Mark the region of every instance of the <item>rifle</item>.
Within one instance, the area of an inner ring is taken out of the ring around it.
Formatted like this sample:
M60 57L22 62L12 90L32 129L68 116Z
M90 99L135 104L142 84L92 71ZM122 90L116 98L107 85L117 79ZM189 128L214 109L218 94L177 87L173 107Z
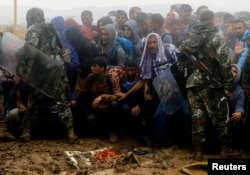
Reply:
M220 84L213 76L213 74L209 69L203 62L198 59L192 54L187 51L183 50L182 53L183 51L184 55L188 57L190 61L192 61L195 65L200 71L205 73L207 75L211 75L209 76L213 78L212 79L216 84Z

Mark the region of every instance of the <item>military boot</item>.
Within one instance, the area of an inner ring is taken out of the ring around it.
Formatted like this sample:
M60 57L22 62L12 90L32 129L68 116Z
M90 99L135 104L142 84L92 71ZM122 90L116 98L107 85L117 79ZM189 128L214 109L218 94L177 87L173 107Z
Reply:
M79 138L75 135L73 127L71 128L69 128L67 132L68 132L67 136L68 138L68 142L72 144L73 144L74 142L75 144L78 139Z
M203 159L204 150L203 149L203 145L200 143L194 143L192 147L192 158L197 161L202 161Z
M222 143L221 148L220 154L221 158L239 158L241 156L241 152L240 150L236 150L232 148L231 148L230 144L223 144Z
M27 142L29 142L31 138L30 136L31 128L30 130L30 125L26 124L24 126L22 135L20 137L20 141Z
M0 125L1 128L0 133L0 138L11 140L16 140L16 137L11 134L8 130L7 126L6 121L1 121L0 123L1 127Z

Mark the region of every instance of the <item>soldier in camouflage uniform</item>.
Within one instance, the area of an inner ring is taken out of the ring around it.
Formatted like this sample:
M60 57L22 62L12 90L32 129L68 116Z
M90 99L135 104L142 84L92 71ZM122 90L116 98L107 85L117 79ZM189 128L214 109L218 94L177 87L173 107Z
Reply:
M73 123L73 119L69 103L67 99L68 91L68 83L66 75L64 69L62 77L58 77L59 82L56 88L54 99L48 97L33 87L30 94L28 114L26 115L24 123L24 130L21 136L21 140L26 141L30 141L30 131L31 123L37 115L38 111L38 105L44 101L44 99L50 99L48 100L55 103L50 108L57 111L60 119L65 124L68 134L68 138L71 143L76 142L77 136L75 135L72 123ZM38 8L33 8L28 11L26 15L27 25L28 29L26 35L26 42L25 44L31 47L33 46L52 58L51 59L59 59L65 62L69 56L67 56L67 51L59 45L60 42L54 41L55 37L55 31L50 31L47 26L49 25L45 23L44 14L42 10ZM17 67L17 73L20 77L25 76L25 68L19 65Z
M231 66L227 47L224 39L217 32L213 24L214 14L212 11L205 11L200 16L201 23L193 28L192 33L197 33L205 38L201 44L201 45L193 55L206 65L211 72L211 74L193 65L188 58L184 59L179 59L178 68L183 72L187 79L186 85L188 98L192 113L192 140L194 148L194 153L193 155L195 159L202 159L203 153L202 144L205 140L205 126L207 121L211 122L216 130L216 133L221 143L226 143L227 139L226 132L227 109L228 110L226 101L223 101L227 91L231 92L233 83L231 71ZM183 39L182 50L187 51L189 38ZM193 66L191 70L187 71L190 64ZM186 36L191 36L190 34ZM194 39L192 39L193 43Z

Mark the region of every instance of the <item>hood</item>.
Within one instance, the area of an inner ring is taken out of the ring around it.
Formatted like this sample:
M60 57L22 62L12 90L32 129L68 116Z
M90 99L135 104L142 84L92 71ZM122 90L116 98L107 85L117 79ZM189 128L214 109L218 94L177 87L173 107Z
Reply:
M105 16L103 17L97 21L97 32L100 33L101 26L100 23L102 23L102 26L108 24L113 24L112 18L109 16Z
M71 27L70 25L67 29L66 27L65 34L66 36L71 45L76 48L81 47L81 44L83 36L81 31L79 27L80 26L73 25Z
M65 21L65 26L68 27L72 25L80 25L72 18L67 18Z
M29 9L26 15L27 27L27 28L36 23L41 24L39 23L44 23L45 21L44 17L44 13L43 10L42 10L39 8L32 8L30 9Z
M56 29L61 35L62 31L63 33L65 29L65 21L63 17L62 16L58 16L54 18L51 20L51 22Z
M104 29L108 32L109 36L109 42L108 46L109 44L108 49L109 51L114 47L116 38L116 29L114 25L112 24L107 24L103 26L102 29Z
M85 26L81 25L80 25L72 18L67 18L65 21L65 26L68 27L69 27L73 25L78 26L83 36L88 39L92 41L93 39L93 34L91 29Z
M135 20L129 20L125 22L124 26L127 26L132 31L133 35L132 41L134 44L138 44L136 43L140 42L140 38L138 34L138 29L137 24Z
M232 64L232 66L234 66L236 68L237 72L236 76L234 80L233 85L234 87L237 86L238 82L239 83L241 76L241 71L240 67L236 64Z

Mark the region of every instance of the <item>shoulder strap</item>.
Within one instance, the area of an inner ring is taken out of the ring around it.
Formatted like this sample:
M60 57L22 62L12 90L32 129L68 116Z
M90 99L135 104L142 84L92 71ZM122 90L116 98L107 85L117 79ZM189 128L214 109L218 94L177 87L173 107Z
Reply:
M162 41L164 37L168 35L170 35L170 34L166 32L167 33L164 33L161 37Z
M122 46L118 44L115 45L115 46L108 55L108 64L115 65L116 65L116 57L118 49Z

